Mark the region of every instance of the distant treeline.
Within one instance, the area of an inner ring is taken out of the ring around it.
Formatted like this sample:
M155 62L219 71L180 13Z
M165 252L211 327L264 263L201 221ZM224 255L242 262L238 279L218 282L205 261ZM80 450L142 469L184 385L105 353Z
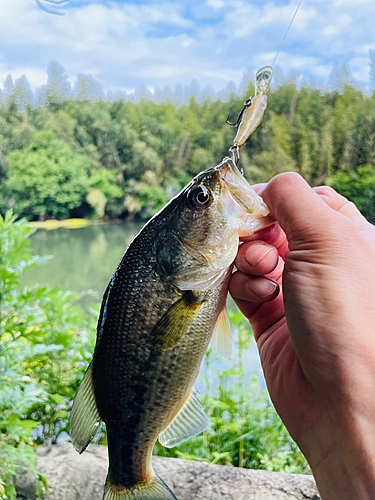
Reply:
M208 96L198 101L193 94L183 106L167 103L158 104L146 97L136 103L121 96L106 101L93 80L80 77L73 94L60 66L51 66L48 83L33 99L26 78L19 79L15 86L8 78L0 97L0 214L13 206L15 213L36 219L78 217L105 218L148 218L158 210L197 173L220 162L233 142L235 130L226 123L227 114L235 121L245 98L255 93L251 82L242 96L232 92L226 103ZM240 164L250 182L265 182L278 173L292 170L300 173L311 185L330 184L354 201L369 219L375 219L375 96L369 97L342 73L337 90L327 92L311 87L300 87L293 81L287 81L270 93L267 112L263 123L241 152Z

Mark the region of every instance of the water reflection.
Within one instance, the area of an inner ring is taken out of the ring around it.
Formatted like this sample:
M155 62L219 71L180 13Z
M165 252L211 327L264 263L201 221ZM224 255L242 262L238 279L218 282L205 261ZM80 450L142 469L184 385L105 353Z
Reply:
M88 296L82 297L81 304L86 308L92 303L100 300L109 281L124 252L134 237L142 227L141 223L128 223L119 225L90 226L79 229L71 229L61 228L53 231L39 230L32 236L31 243L34 253L41 255L53 255L54 257L47 265L32 269L26 273L24 282L29 285L37 283L42 286L61 287L80 293L90 290L92 293Z

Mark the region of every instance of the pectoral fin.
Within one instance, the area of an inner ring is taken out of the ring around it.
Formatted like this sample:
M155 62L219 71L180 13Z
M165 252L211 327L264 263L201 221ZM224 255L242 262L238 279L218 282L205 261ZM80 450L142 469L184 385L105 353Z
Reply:
M226 306L225 305L219 316L216 323L213 335L211 339L210 346L221 356L227 360L231 358L232 352L232 344L231 327L229 319Z
M154 327L152 334L160 344L163 349L173 347L178 344L190 328L202 303L194 301L192 294L187 293L173 305Z
M70 417L70 436L75 449L81 454L86 448L91 440L98 430L101 422L95 399L92 376L93 368L93 362L91 362L82 380L75 397Z
M206 430L209 426L209 420L202 405L197 397L198 391L193 387L193 391L178 414L170 424L159 436L159 441L164 447L171 448L177 446L188 439Z

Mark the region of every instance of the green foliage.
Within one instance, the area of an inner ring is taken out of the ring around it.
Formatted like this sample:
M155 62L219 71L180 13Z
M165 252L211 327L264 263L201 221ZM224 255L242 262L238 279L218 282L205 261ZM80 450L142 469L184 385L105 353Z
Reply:
M102 168L93 172L90 179L90 186L87 193L86 199L88 203L94 210L96 217L100 219L104 217L106 208L107 207L110 214L110 208L116 200L123 197L123 193L119 186L116 183L116 174L114 170L107 170Z
M130 215L137 215L144 219L148 219L160 210L168 201L168 196L158 183L156 174L153 171L149 170L145 172L140 181L130 179L125 194L124 206Z
M94 188L89 188L87 193L86 200L87 202L93 209L97 218L102 218L105 213L105 207L107 203L107 199L100 189Z
M370 222L375 222L375 171L373 166L368 165L360 167L356 170L351 170L347 172L343 171L338 172L333 176L326 179L326 183L332 187L341 194L356 204L357 207Z
M90 186L93 188L99 189L108 200L112 200L116 198L121 198L123 195L122 191L116 184L116 173L112 170L101 169L96 171L91 175L90 180Z
M203 377L205 381L204 396L200 398L210 419L210 426L207 431L190 439L176 448L168 449L157 443L154 451L156 455L203 461L240 467L290 473L310 473L309 466L277 414L266 392L260 389L259 379L246 373L246 367L249 362L249 348L255 344L247 322L240 312L232 313L230 315L231 324L235 326L235 348L234 359L225 364L227 368L214 368L219 357L210 349L206 352L203 368Z
M9 499L15 499L13 479L19 469L32 470L39 480L39 495L46 480L36 471L35 443L54 442L66 431L68 424L68 410L91 354L94 337L94 325L88 325L81 310L74 303L77 297L73 294L56 289L50 290L36 286L29 288L22 285L22 276L29 269L45 263L48 259L30 255L29 238L33 231L24 220L18 220L8 211L4 218L0 217L0 421L0 480Z
M36 100L49 106L31 107L29 88L25 77L14 84L8 77L0 110L0 214L12 206L31 218L52 217L146 218L153 214L180 184L181 176L189 179L195 174L220 162L233 142L235 130L226 124L226 115L237 116L245 99L254 93L253 85L249 84L246 94L238 95L232 92L228 103L207 96L198 102L194 95L185 105L158 104L143 98L136 104L128 100L104 100L94 81L81 75L74 100L63 70L57 63L51 63L48 83ZM360 166L375 165L375 96L369 97L353 84L345 66L334 75L333 83L340 89L325 93L313 87L299 87L293 78L273 89L269 96L268 110L263 123L241 151L241 166L252 183L268 181L274 175L289 170L299 172L312 186L321 184L338 172L357 172ZM370 52L371 65L374 55Z
M74 154L69 145L57 138L55 133L51 130L37 132L33 137L29 145L23 150L15 151L9 154L7 160L9 164L8 171L8 178L6 184L11 197L15 199L15 209L22 214L38 216L43 218L48 215L59 218L67 217L72 209L81 206L88 182L88 174L89 160L86 156Z

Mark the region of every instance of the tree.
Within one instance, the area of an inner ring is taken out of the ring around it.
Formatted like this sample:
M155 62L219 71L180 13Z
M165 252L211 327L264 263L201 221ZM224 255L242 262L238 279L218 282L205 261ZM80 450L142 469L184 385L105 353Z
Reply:
M65 69L58 63L54 61L51 61L48 66L48 78L47 85L45 89L49 102L54 103L62 103L66 101L71 95L71 85L67 79L68 77L65 73Z
M14 94L14 86L13 81L11 75L7 75L6 80L5 78L4 85L3 96L2 98L6 108L9 108L12 104L14 102L13 98Z
M31 104L33 100L33 95L31 90L30 85L25 75L23 75L18 79L16 80L14 88L14 100L18 108L18 111L21 113L25 111L27 105Z
M353 202L365 217L371 222L375 222L375 169L370 165L358 167L357 171L353 171L346 172L340 171L326 180L326 184L331 186L341 194Z
M54 132L49 130L37 132L32 139L28 147L23 150L15 151L9 154L7 160L9 165L6 186L18 212L30 216L63 218L68 216L70 210L79 207L83 203L89 181L88 176L88 171L90 163L88 157L84 155L74 154L70 146L57 138Z
M370 87L374 92L375 86L375 50L371 49L369 49L369 59L370 59L369 63L370 69L369 73L370 81Z
M104 93L101 84L90 75L77 74L77 80L74 86L74 95L75 99L80 100L86 100L97 101L104 98Z

